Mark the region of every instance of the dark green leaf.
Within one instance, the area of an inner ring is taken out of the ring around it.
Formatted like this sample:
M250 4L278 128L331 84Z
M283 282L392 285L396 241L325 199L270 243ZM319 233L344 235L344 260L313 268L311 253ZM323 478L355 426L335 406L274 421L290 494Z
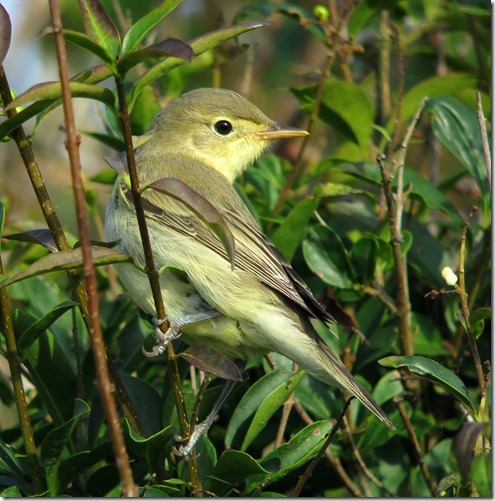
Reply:
M114 59L105 48L100 45L87 35L83 33L71 30L63 30L65 40L84 49L98 57L101 60L113 65ZM111 75L112 71L106 64L104 66L107 72ZM53 34L53 32L48 31L47 34ZM88 72L85 69L83 73Z
M468 391L465 385L459 377L452 371L435 361L422 356L389 356L378 361L381 365L394 368L407 367L410 371L414 373L432 380L438 383L449 393L456 398L474 414L476 412L475 407L471 399Z
M37 230L32 230L14 234L4 235L3 238L11 240L40 244L51 252L55 252L58 250L52 235L51 231L47 229L39 229Z
M48 488L49 495L52 497L60 494L60 484L58 480L58 470L63 453L76 424L81 417L89 412L90 408L88 404L80 399L76 399L74 407L74 414L72 418L67 421L62 425L51 430L45 438L41 446L41 456L43 460L45 468L46 481Z
M65 301L51 310L45 315L33 323L25 330L21 334L18 342L18 346L21 353L27 352L29 348L38 338L45 331L61 316L79 304L72 301Z
M81 248L71 250L56 252L48 255L40 259L31 265L25 270L17 274L0 284L0 287L4 287L21 280L32 277L55 271L80 269L83 265ZM106 247L92 246L91 249L93 262L95 266L100 266L117 263L131 263L133 258L116 250Z
M480 434L486 426L486 423L468 422L461 429L454 439L453 446L453 450L463 481L467 482L469 479L476 443Z
M430 99L425 109L433 115L433 131L442 144L451 151L474 178L480 191L482 204L482 213L485 224L489 224L490 216L490 189L486 164L483 151L481 134L476 112L458 100L450 97Z
M272 240L275 245L284 255L290 261L304 237L306 233L308 224L312 217L319 203L319 198L310 196L299 201L272 236Z
M11 445L7 444L0 438L0 459L1 463L5 464L8 469L9 474L8 479L11 483L15 483L18 488L22 490L24 495L28 495L32 492L29 484L26 480L24 476L22 460Z
M163 178L145 187L143 191L147 189L153 189L159 192L172 197L185 205L199 217L217 236L223 244L230 260L232 269L233 270L235 266L235 240L228 226L225 222L220 213L211 203L186 184L179 180L174 178Z
M303 242L303 252L306 262L311 270L324 282L334 287L338 288L351 289L353 286L353 282L349 277L350 274L354 275L345 249L340 239L336 233L327 226L318 225L311 228L308 233L308 237Z
M11 32L12 28L11 24L10 17L6 9L0 3L0 65L2 64L8 52L10 46L11 38Z
M244 439L246 432L253 417L263 402L265 398L282 385L287 383L294 375L294 373L286 370L278 369L264 376L248 389L237 406L229 422L225 438L225 443L229 446L239 447Z
M270 473L260 465L256 460L246 453L244 452L232 450L226 450L220 457L215 467L213 475L215 477L234 486L238 486L243 482L245 478L251 475L266 475Z
M493 497L493 480L492 476L493 472L492 465L492 455L485 453L473 459L471 470L471 480L476 490L479 497L488 499Z
M149 33L156 26L183 1L181 0L165 0L160 6L155 8L135 22L133 24L125 36L122 43L122 55L126 55L134 50Z
M213 374L220 378L237 381L242 381L242 375L237 365L223 354L207 346L191 346L179 354L179 356L185 359L188 363L205 372Z
M291 394L297 386L306 373L302 370L292 375L288 380L281 383L265 396L254 415L246 433L240 449L245 451L258 435L266 426L269 420Z
M61 86L60 82L47 82L35 85L19 96L6 108L9 109L15 108L29 102L55 100L61 98ZM115 103L115 97L112 91L104 87L76 82L70 82L70 86L72 97L79 97L92 99L100 101L112 107Z
M267 25L266 23L258 22L246 22L226 28L220 29L194 39L188 43L194 52L195 57L227 40L238 36L244 33ZM142 89L175 68L183 64L185 60L176 58L169 58L157 64L138 78L134 85L129 105L130 110Z
M28 107L21 110L16 114L1 123L0 124L0 140L6 137L7 135L33 117L42 112L49 107L54 103L53 99L52 101L40 101L34 103Z
M113 63L119 51L120 45L120 37L116 27L101 3L97 0L78 0L79 7L81 12L86 33L95 43L104 49L107 54L106 61Z
M352 259L357 276L362 283L367 283L374 278L376 265L377 255L379 251L379 246L376 238L373 238L368 236L364 236L354 243L351 252Z

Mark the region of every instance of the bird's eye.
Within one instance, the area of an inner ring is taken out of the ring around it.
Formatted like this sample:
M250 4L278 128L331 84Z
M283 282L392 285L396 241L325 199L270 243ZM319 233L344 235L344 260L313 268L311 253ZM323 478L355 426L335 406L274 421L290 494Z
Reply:
M214 125L215 130L220 134L223 135L227 135L231 132L233 128L231 123L229 121L225 120L218 120Z

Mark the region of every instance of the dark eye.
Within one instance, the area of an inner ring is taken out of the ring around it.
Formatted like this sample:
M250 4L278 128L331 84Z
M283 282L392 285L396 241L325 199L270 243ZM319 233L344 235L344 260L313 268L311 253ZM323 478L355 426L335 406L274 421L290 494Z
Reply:
M214 127L217 132L222 135L227 135L231 132L233 128L231 123L225 120L220 120L214 124Z

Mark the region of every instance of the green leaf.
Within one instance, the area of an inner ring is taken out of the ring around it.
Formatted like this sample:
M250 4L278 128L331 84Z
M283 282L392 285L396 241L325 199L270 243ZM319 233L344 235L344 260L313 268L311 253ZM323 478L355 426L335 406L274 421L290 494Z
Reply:
M365 158L368 156L366 152L373 129L373 108L367 96L359 86L351 82L331 80L324 87L319 110L319 117L325 122L333 127L347 138L359 145ZM292 91L301 103L308 109L313 109L317 85L308 87L292 89Z
M157 25L183 1L181 0L165 0L160 6L155 8L133 23L123 40L121 52L123 56L133 51L150 32Z
M63 32L65 40L84 49L93 54L100 60L113 65L115 61L113 57L111 57L105 48L101 46L86 34L76 31L63 29ZM112 71L106 64L104 66L107 72L111 75ZM48 31L47 35L54 35L53 31Z
M20 456L11 445L5 443L1 437L0 439L0 464L3 463L8 471L8 475L7 480L10 480L10 483L14 483L21 490L25 496L32 493L31 485L26 481L23 470L24 470L21 458Z
M271 476L271 480L275 480L283 476L293 470L300 467L313 458L321 448L328 435L331 431L333 426L329 421L317 421L299 431L288 443L282 445L265 456L260 462L260 465L274 473Z
M56 271L80 269L83 265L82 254L81 248L76 248L71 250L52 253L40 259L31 265L25 270L0 283L0 287L5 287L21 280L32 277ZM97 246L91 246L92 258L95 266L100 266L117 263L131 263L133 258L116 250L110 248Z
M177 200L182 203L197 215L217 236L223 244L231 263L232 270L234 270L235 264L235 241L231 231L220 213L211 203L190 187L178 179L172 178L163 178L147 186L142 190L152 189L169 196Z
M303 242L303 252L306 262L311 270L324 282L336 288L349 289L353 288L353 282L348 276L353 274L347 253L340 239L336 233L328 227L323 225L318 225L311 228L308 233L308 237Z
M11 35L12 27L10 17L6 9L0 3L0 65L2 64L8 52L10 45L11 39Z
M41 457L43 460L45 468L45 476L49 494L52 497L60 494L60 484L58 481L58 471L62 455L76 424L81 417L89 412L90 408L88 404L80 399L76 399L74 406L74 413L73 417L60 426L53 429L47 434L41 446Z
M246 22L226 28L220 29L201 36L194 39L188 43L194 52L195 57L227 40L238 36L244 33L267 25L266 23L258 22ZM128 109L131 109L139 93L148 85L180 65L184 64L184 60L176 58L168 58L163 61L158 63L138 78L133 87Z
M19 96L6 108L9 109L15 108L29 102L43 101L50 100L55 100L61 97L61 82L46 82L35 85ZM84 83L74 82L70 82L69 86L71 91L72 97L78 97L87 98L100 101L110 106L114 106L115 102L115 95L107 88L96 85L89 85Z
M25 330L21 334L18 342L18 346L21 353L26 352L31 345L38 339L40 335L44 332L61 316L79 304L72 301L65 301L52 309L45 315L33 323Z
M272 236L272 240L274 244L284 255L290 261L304 237L306 233L308 224L311 219L319 203L319 198L311 196L303 199L299 201Z
M291 394L297 386L306 373L301 370L294 374L286 381L280 384L269 393L265 397L255 413L246 433L240 449L244 452L266 426L269 420Z
M376 266L377 257L379 250L379 245L376 238L374 238L365 235L353 244L351 251L352 260L358 279L363 283L369 283L374 278Z
M492 456L489 454L483 454L473 459L471 470L471 480L475 487L479 497L488 499L493 497L493 492L492 488L493 482L492 475L493 471L492 466Z
M395 368L406 367L414 373L432 380L439 384L449 393L457 399L474 414L476 412L475 406L463 381L452 371L435 361L422 356L390 356L377 361L382 365Z
M295 374L291 371L279 369L265 375L249 388L240 401L230 419L225 438L225 443L229 446L239 447L243 441L250 422L265 398L280 386L286 384Z
M11 117L1 123L0 124L0 140L3 140L7 135L33 117L42 112L53 104L54 101L41 101L34 103L28 107L23 109Z
M431 99L425 109L433 115L433 132L443 145L451 151L474 178L480 191L483 219L485 228L490 220L490 189L486 164L483 151L481 134L476 112L458 100L450 97Z
M81 12L86 33L96 44L103 48L106 54L106 61L113 64L120 48L120 37L116 27L101 3L97 0L78 0L79 7Z

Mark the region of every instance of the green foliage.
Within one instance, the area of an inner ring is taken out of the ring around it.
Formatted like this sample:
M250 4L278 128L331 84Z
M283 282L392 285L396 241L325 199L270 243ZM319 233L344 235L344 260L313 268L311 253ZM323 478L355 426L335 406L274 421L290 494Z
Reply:
M322 326L315 326L330 347L338 353L398 427L393 432L355 402L310 478L306 470L323 445L346 401L342 392L310 377L279 355L249 359L244 377L222 408L217 422L195 448L200 489L217 496L291 496L301 475L305 481L301 496L491 496L490 424L490 275L491 189L487 152L492 146L480 128L480 110L490 119L490 8L482 2L361 1L346 11L331 12L322 4L309 11L294 3L240 2L233 22L210 32L206 24L188 43L162 34L179 10L180 0L157 1L146 13L139 1L128 4L134 20L121 29L108 2L80 0L76 11L80 28L64 29L64 35L87 66L71 77L71 97L84 97L104 109L105 129L84 132L108 147L124 150L116 85L123 82L134 134L144 134L163 101L210 79L231 88L255 75L251 98L256 103L271 100L280 75L287 76L283 101L297 103L297 125L311 129L309 139L260 158L235 186L257 220L336 320L335 336ZM2 258L1 286L10 300L10 311L1 309L0 357L21 362L29 384L26 395L37 461L27 453L29 432L25 420L0 430L0 495L5 496L120 496L123 491L114 446L104 415L105 403L94 383L96 374L93 352L80 304L70 288L74 277L86 271L80 246L61 251L51 232L14 222L1 202ZM130 258L95 240L91 248L97 271L101 324L118 397L121 427L135 481L143 497L196 495L190 465L173 455L180 419L169 369L163 360L149 362L141 352L152 326L122 292L108 264L130 265ZM219 391L218 377L197 399L198 374L189 365L240 381L239 367L206 350L175 346L186 411L205 417ZM12 141L18 128L36 116L35 135L48 114L62 104L59 82L42 82L7 102L13 92L0 89L6 105L0 128L1 141ZM222 242L234 267L235 249L229 228L217 211L198 196L164 179L148 187L175 197L200 216ZM87 186L87 210L98 227L100 206L94 188L104 186L105 198L116 174L103 166ZM10 43L11 24L7 11L0 5L0 61L18 49ZM1 378L0 399L6 407L24 397ZM460 278L455 285L445 285L442 268L451 267ZM278 42L286 37L297 40L301 51L295 54ZM289 81L290 68L296 64L309 74ZM6 348L10 322L17 346L14 353ZM107 159L114 170L125 171L126 166L120 157ZM35 464L43 474L44 490L35 485ZM424 96L429 99L419 120L412 122ZM248 31L257 51L240 44ZM262 57L269 57L274 74L264 71ZM266 36L277 43L258 43ZM314 68L315 60L327 62Z

